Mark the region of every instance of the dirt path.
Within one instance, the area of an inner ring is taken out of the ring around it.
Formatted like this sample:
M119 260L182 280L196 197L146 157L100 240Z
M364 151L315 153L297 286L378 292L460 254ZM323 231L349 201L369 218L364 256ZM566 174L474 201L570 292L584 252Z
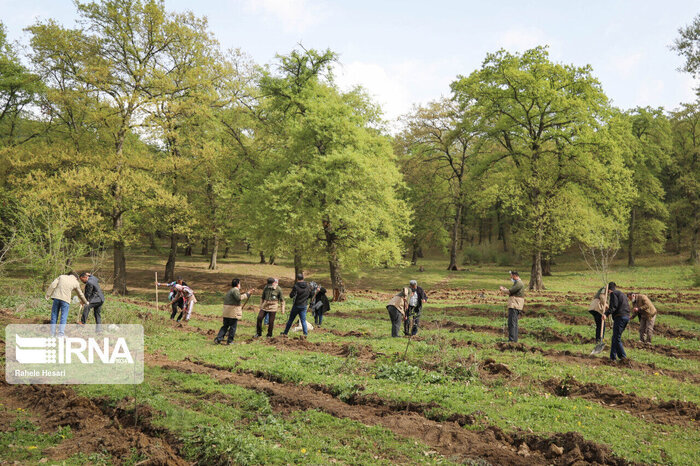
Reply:
M422 441L447 457L461 459L481 459L497 464L527 465L552 464L571 464L578 461L603 464L627 464L624 460L613 455L609 447L586 441L578 433L557 434L549 438L519 433L509 434L494 426L481 431L473 431L462 428L457 422L439 422L430 420L417 413L400 409L390 405L378 405L373 401L362 398L354 400L359 404L350 404L342 401L318 387L301 386L268 379L248 373L231 372L214 367L210 364L187 361L173 361L162 355L147 355L146 363L186 373L207 374L223 383L231 383L253 390L267 394L274 409L283 411L291 409L317 409L337 417L352 419L367 425L380 425L403 437L407 436ZM553 444L564 449L560 456L552 448Z

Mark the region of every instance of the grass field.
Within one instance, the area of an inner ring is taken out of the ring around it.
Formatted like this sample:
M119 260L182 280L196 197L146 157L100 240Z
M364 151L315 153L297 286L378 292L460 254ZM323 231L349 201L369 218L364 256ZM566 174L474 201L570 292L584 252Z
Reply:
M220 325L221 297L233 275L244 278L244 287L259 287L268 275L283 277L282 286L289 290L290 264L260 265L249 255L223 260L219 271L206 271L202 257L186 258L177 268L197 293L199 301L188 327L170 322L168 311L154 308L153 273L164 265L145 252L129 258L129 298L109 298L103 314L106 322L143 323L146 337L146 377L142 385L0 386L0 461L32 464L43 460L49 464L280 464L297 463L384 464L407 463L525 464L626 463L700 464L700 290L692 287L692 269L669 257L644 260L634 270L618 265L611 276L623 290L645 291L660 308L653 346L639 344L635 322L623 337L630 360L624 364L610 364L605 353L591 357L594 328L586 307L600 280L574 260L557 264L554 275L545 279L548 291L528 294L518 345L504 342L504 298L494 291L508 280L507 267L484 266L456 272L443 271L444 260L423 260L424 273L413 267L348 273L349 300L333 305L321 329L313 330L305 341L297 336L254 339L254 306L245 312L233 346L214 346L213 338ZM416 338L389 338L390 326L385 305L392 293L412 278L418 279L430 297ZM19 292L21 280L2 281L0 322L41 322L49 316L49 304L37 294ZM327 285L327 274L310 268L310 277ZM275 336L287 319L278 316Z

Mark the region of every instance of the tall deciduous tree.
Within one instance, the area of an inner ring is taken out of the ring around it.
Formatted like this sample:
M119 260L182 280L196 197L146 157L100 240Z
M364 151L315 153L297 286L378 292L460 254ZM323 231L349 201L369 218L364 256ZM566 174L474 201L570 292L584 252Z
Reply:
M111 226L109 234L114 250L114 293L123 294L127 293L125 245L130 241L127 214L138 205L138 198L146 195L141 189L143 175L133 157L125 152L126 142L130 134L144 123L147 109L155 105L159 96L173 92L173 88L163 86L162 76L177 72L182 63L175 62L167 50L181 45L193 30L200 28L201 24L191 15L173 15L166 12L163 3L153 0L110 0L105 2L76 3L81 20L82 29L70 31L51 22L35 25L29 30L34 34L33 43L40 45L47 69L61 69L70 82L77 84L70 87L70 91L81 90L94 97L99 117L97 121L111 139L112 155L100 159L100 169L107 174L104 181L110 184L101 207L108 209ZM77 44L74 55L64 53L51 38L69 36L71 42Z
M480 125L481 118L467 106L460 109L455 101L443 99L419 108L406 119L407 128L403 137L407 140L411 151L417 158L434 166L435 172L428 172L430 166L419 167L418 170L429 176L419 179L417 183L430 183L431 178L436 177L446 180L449 187L453 217L450 228L450 241L448 270L457 270L457 256L470 168L485 143L484 133ZM417 218L415 222L422 221Z
M510 175L502 188L509 193L510 208L516 218L519 247L529 252L532 258L530 289L540 290L544 288L541 265L543 253L560 251L567 246L575 235L581 213L586 209L586 201L581 194L580 186L590 182L588 173L597 160L593 149L599 136L596 132L607 115L608 103L599 83L592 75L590 67L581 67L552 63L545 48L539 47L520 54L513 54L503 51L487 55L482 67L467 77L461 77L451 85L455 96L464 107L478 107L490 130L490 136L501 148L493 154L487 164L507 163L511 166Z

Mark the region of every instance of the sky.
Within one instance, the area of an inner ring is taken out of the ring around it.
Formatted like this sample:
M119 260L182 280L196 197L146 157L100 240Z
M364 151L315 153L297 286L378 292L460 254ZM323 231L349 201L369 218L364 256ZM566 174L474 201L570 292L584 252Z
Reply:
M467 75L479 68L487 53L504 48L515 53L538 45L548 45L553 61L581 66L590 64L614 106L626 109L641 106L662 106L669 110L696 99L694 89L698 84L689 75L677 71L684 61L669 47L678 35L678 28L689 24L700 11L700 0L599 0L577 1L522 0L462 1L431 0L165 0L166 9L180 12L189 10L208 18L210 28L224 48L240 49L259 64L273 63L277 54L287 54L301 43L305 48L330 49L339 54L340 62L335 69L336 81L344 89L361 84L383 108L386 120L394 120L415 106L450 94L449 84L459 75ZM53 19L67 26L74 26L77 15L72 0L0 0L0 19L6 26L9 38L27 45L29 36L22 29L40 20Z

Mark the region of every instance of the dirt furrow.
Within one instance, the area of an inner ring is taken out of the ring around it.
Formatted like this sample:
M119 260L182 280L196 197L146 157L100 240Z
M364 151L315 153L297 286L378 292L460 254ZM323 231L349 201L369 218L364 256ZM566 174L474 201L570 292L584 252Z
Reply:
M625 460L615 457L608 447L587 441L576 433L557 434L548 438L521 433L509 434L494 426L481 431L466 430L456 422L437 422L411 411L397 410L392 406L376 406L376 404L348 404L321 389L273 380L248 373L233 372L190 361L173 361L162 355L147 355L146 363L187 373L198 373L207 374L224 383L232 383L253 390L267 394L274 409L317 409L337 417L352 419L367 425L380 425L403 437L407 436L422 441L447 457L462 459L480 459L496 464L530 465L535 464L570 464L580 461L597 464L628 464ZM552 447L553 444L564 449L560 456Z
M0 397L7 406L14 409L21 408L33 414L42 431L51 432L63 426L70 426L72 435L47 451L48 458L58 461L66 459L78 453L107 452L111 455L111 460L117 464L127 461L136 450L144 459L139 465L186 465L191 464L178 455L178 447L166 430L151 427L150 420L154 413L147 408L141 409L137 423L135 418L120 417L103 412L97 404L88 398L78 395L69 387L61 385L10 385L3 381L0 384Z
M700 407L694 403L676 400L664 401L654 401L644 397L640 397L635 394L624 393L608 385L602 385L591 383L582 383L572 378L563 379L549 379L541 383L544 387L558 396L586 399L603 405L610 408L624 411L641 418L656 423L700 427Z
M601 366L607 366L636 369L649 375L665 375L681 381L695 383L700 383L700 376L696 374L659 368L653 363L647 364L632 360L628 358L620 362L614 362L605 357L600 357L568 351L549 350L526 345L522 343L512 343L500 342L495 345L500 351L511 351L527 353L538 353L550 359L571 364L583 364L596 367Z

